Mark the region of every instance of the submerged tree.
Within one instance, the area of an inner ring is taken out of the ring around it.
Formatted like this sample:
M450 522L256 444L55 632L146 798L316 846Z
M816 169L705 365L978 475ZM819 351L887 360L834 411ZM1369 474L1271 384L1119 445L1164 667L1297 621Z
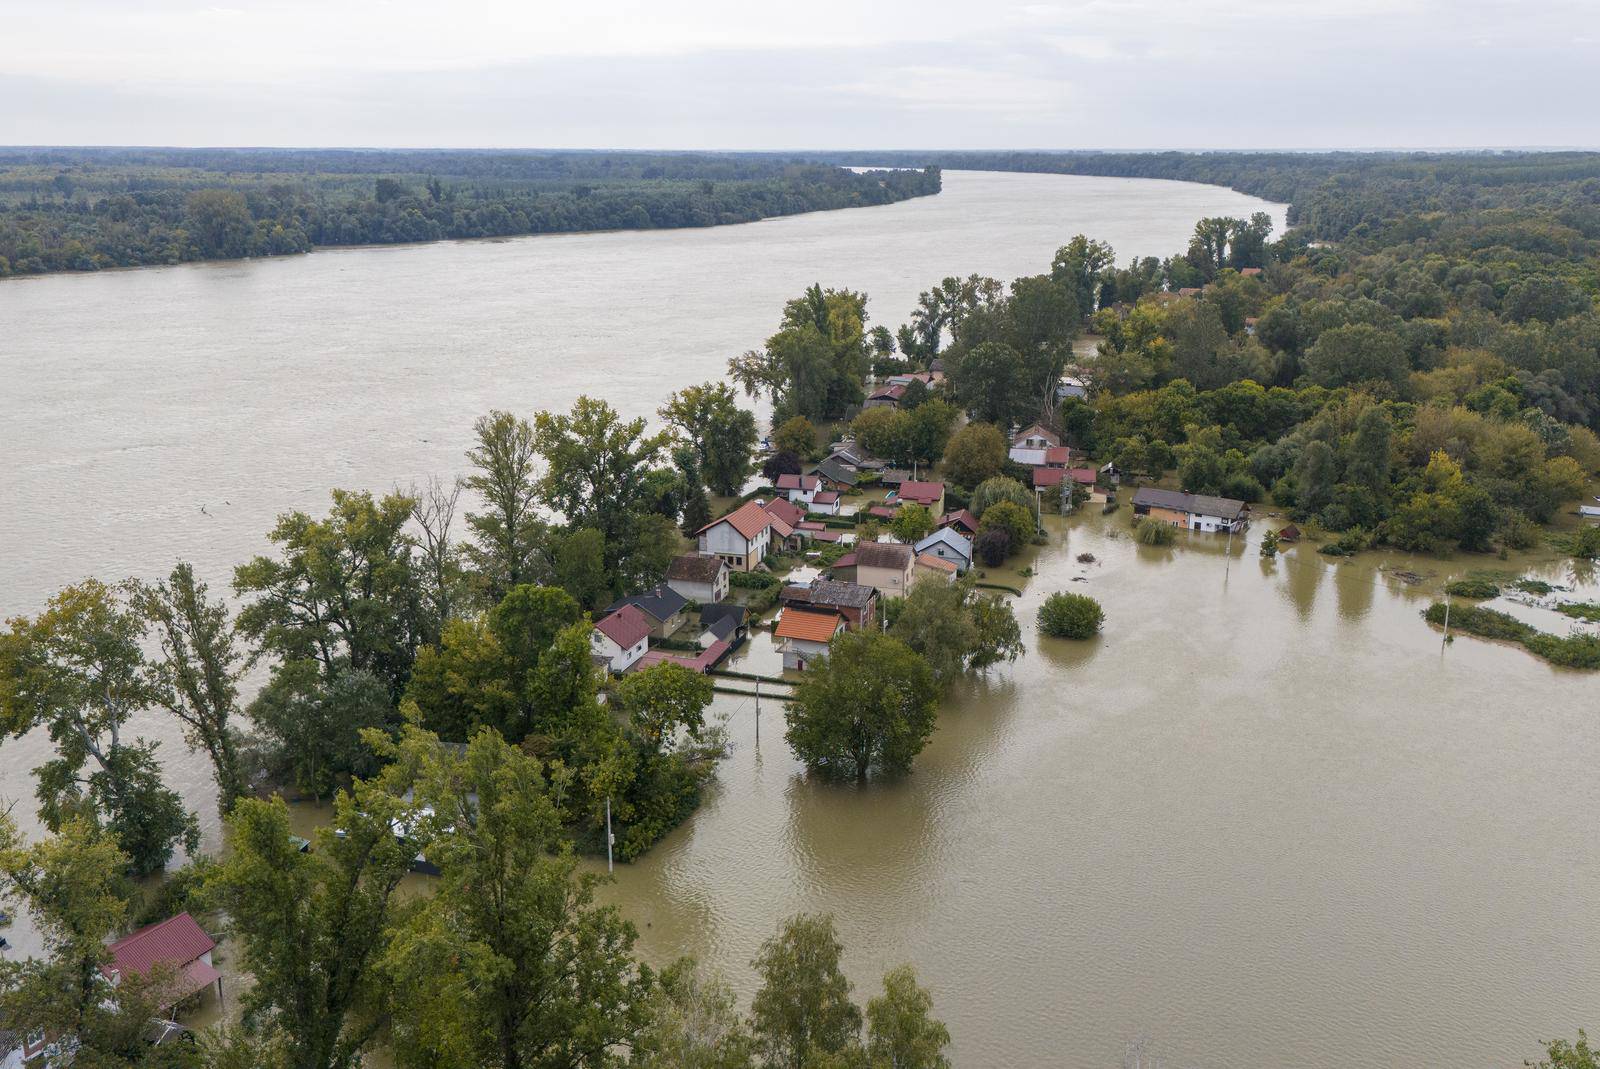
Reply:
M872 770L887 774L904 773L927 742L935 727L938 683L927 662L898 639L873 631L853 631L835 636L828 653L810 666L787 712L787 739L801 760L817 771L864 780Z
M850 998L851 985L839 966L842 949L831 916L800 915L787 920L779 934L765 942L753 963L763 982L752 1003L753 1028L767 1069L806 1069L831 1055L845 1054L858 1046L863 1014Z

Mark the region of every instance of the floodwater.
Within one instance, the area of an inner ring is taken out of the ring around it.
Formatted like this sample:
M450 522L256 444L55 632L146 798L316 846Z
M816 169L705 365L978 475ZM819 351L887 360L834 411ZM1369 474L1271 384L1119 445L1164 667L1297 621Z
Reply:
M1448 645L1418 615L1449 575L1483 563L1369 555L1339 563L1302 546L1265 565L1255 551L1265 520L1241 540L1189 535L1165 550L1134 546L1123 512L1061 520L1017 603L1027 656L958 691L911 777L865 788L808 781L782 742L781 705L763 701L759 748L751 699L719 695L735 745L704 808L605 891L636 923L651 961L692 953L750 995L750 957L788 913L832 911L862 1000L889 966L913 962L953 1032L956 1065L1108 1067L1136 1041L1171 1067L1517 1065L1544 1039L1590 1025L1600 997L1599 681L1465 635ZM298 259L27 280L0 285L0 450L0 613L34 612L50 591L81 576L157 575L181 554L219 586L285 508L322 509L329 486L375 488L458 471L473 416L494 405L528 411L599 392L629 415L649 413L673 387L721 375L725 357L761 342L783 301L812 280L868 290L880 320L896 326L920 289L947 273L1028 273L1078 230L1111 239L1123 256L1177 250L1199 215L1248 212L1260 203L1208 187L1051 176L948 174L942 196L884 208L808 216L720 230L579 236L319 253ZM1104 635L1088 644L1039 639L1032 618L1045 594L1062 588L1093 593L1108 611ZM206 769L164 724L152 723L173 781L216 833ZM43 758L39 738L0 750L0 795L32 810L29 769ZM1598 595L1593 578L1539 558L1503 564ZM735 667L775 668L763 639ZM1415 588L1390 575L1400 568L1428 576Z

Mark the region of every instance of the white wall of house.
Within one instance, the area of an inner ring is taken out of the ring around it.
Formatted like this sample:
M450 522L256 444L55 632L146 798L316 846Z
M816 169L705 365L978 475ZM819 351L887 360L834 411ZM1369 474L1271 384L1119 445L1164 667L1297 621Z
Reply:
M904 570L878 567L858 566L855 582L860 585L874 587L883 597L903 597L910 586L910 569Z
M840 502L836 500L825 503L810 502L809 511L827 515L839 515Z
M820 485L810 490L800 489L791 489L787 491L788 500L793 503L804 507L808 507L816 493L820 491Z
M1032 467L1045 465L1047 447L1043 445L1036 447L1029 445L1013 445L1009 451L1009 456L1012 461L1022 465Z
M821 643L813 641L791 638L786 638L782 640L783 665L785 670L802 670L805 666L826 653L828 649L828 643Z
M739 571L751 571L766 556L770 542L771 528L763 528L755 538L747 540L729 523L722 521L699 535L699 551L721 557L733 569Z
M722 601L727 597L729 582L727 571L719 571L715 582L697 582L681 579L668 579L667 584L670 589L684 597L699 604L710 604Z
M597 628L590 632L591 647L596 654L607 660L610 670L615 673L622 673L641 658L648 648L648 638L642 639L635 645L625 649Z

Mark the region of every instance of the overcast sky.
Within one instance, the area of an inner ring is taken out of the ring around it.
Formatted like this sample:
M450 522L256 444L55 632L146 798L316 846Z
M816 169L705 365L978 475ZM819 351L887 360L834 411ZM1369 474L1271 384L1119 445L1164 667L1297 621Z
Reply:
M0 142L14 144L290 145L690 148L1221 148L1600 146L1600 0L1090 0L1062 3L997 0L396 0L0 0Z

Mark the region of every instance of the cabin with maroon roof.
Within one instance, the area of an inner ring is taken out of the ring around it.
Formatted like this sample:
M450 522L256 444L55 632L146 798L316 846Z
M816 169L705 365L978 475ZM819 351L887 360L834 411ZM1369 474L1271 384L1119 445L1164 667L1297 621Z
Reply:
M145 976L158 967L171 971L173 985L162 995L160 1009L169 1009L215 985L220 999L222 974L213 966L212 955L217 943L199 925L189 912L184 912L160 922L144 927L112 943L108 948L112 960L101 971L115 984L124 976Z
M648 648L648 643L653 621L638 607L632 603L623 605L596 622L590 634L592 652L597 660L604 664L612 673L622 674L643 657Z

